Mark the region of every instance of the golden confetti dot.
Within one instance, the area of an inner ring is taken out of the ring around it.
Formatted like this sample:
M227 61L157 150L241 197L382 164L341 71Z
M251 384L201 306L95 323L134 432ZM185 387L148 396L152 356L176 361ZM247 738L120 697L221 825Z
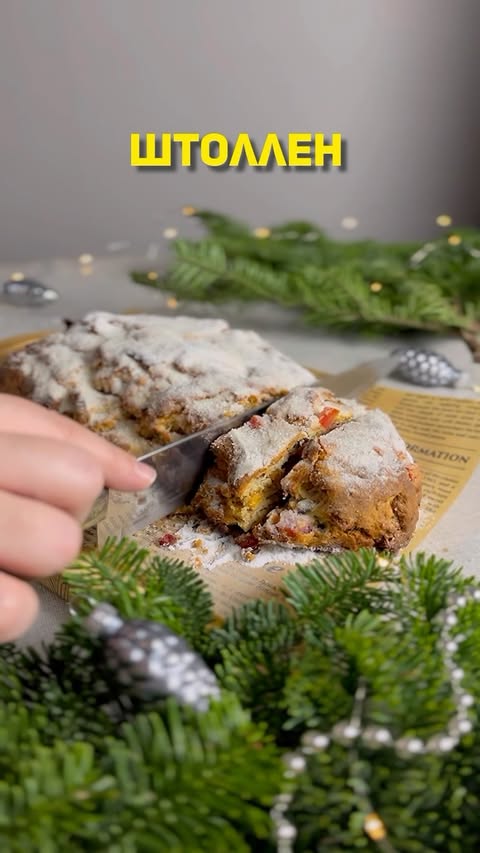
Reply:
M80 271L83 276L87 276L91 275L93 271L93 267L89 264L83 264L80 269Z
M271 236L271 231L269 228L265 227L259 227L253 230L253 232L254 236L259 239L265 239Z
M165 239L173 239L178 236L178 230L172 227L168 227L170 228L166 228L163 232L163 235Z
M441 227L447 227L451 226L452 222L452 217L446 214L442 214L436 217L436 224Z
M171 309L176 309L174 308L178 307L178 302L176 298L174 297L169 297L166 301L166 306Z
M353 230L357 228L359 224L359 220L355 217L351 216L347 216L342 219L341 224L342 227L347 230Z
M387 833L383 822L376 813L370 813L365 817L364 828L365 833L374 841L380 841L385 839Z
M149 271L147 274L147 279L151 281L154 281L158 279L158 273L154 271Z
M453 246L457 246L461 244L462 243L462 239L460 235L456 234L453 234L448 237L448 243Z
M85 254L81 254L78 258L78 263L81 265L88 265L92 263L94 259L92 255L88 253L83 253Z
M376 293L381 291L383 287L383 284L377 281L375 281L370 284L370 289L371 291Z
M20 282L24 281L25 277L24 273L17 271L18 272L13 272L10 277L11 282Z
M196 208L190 205L183 206L181 211L184 216L191 216L195 215L196 211Z

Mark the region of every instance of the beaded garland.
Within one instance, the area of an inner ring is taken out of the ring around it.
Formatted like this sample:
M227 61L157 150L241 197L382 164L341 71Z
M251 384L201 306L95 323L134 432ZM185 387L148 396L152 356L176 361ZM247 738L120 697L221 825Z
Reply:
M472 602L480 602L480 589L472 588L461 594L454 594L449 597L448 605L438 617L441 625L439 642L456 709L445 730L425 740L416 736L401 736L396 739L387 727L377 726L362 726L362 713L367 695L367 684L361 680L355 694L352 713L349 719L336 724L330 732L312 731L303 734L300 749L285 756L284 779L288 780L301 775L306 769L309 756L326 750L333 741L348 747L352 765L356 757L356 748L362 744L370 748L391 748L404 759L426 754L447 754L454 750L463 736L471 732L474 727L469 715L476 699L463 687L464 671L456 664L455 657L460 645L465 639L464 635L453 633L458 621L458 611ZM396 853L388 838L386 827L370 800L367 780L350 779L350 784L356 794L364 815L363 828L366 835L385 853ZM287 819L286 815L295 793L280 793L276 799L271 814L274 827L277 853L293 853L297 831L295 825Z
M180 703L192 705L197 711L204 711L220 691L214 675L206 666L202 658L191 650L178 635L158 623L145 620L123 620L115 608L105 603L98 603L86 619L85 625L91 633L101 637L105 645L106 659L126 693L145 699L154 696L174 695ZM332 742L348 747L351 768L358 763L358 747L363 744L371 749L389 748L405 759L427 754L448 754L456 748L462 737L472 731L473 725L470 715L476 700L463 685L465 672L456 663L455 656L465 636L455 632L458 621L458 611L472 602L480 602L480 589L472 588L450 596L446 608L439 614L440 630L439 643L455 706L455 710L445 729L425 740L415 735L395 737L386 726L362 725L362 718L368 692L366 680L361 679L354 696L352 712L349 719L338 722L329 732L311 731L304 733L299 749L284 756L284 779L288 782L305 772L309 756L326 751ZM371 801L368 781L352 774L348 785L355 793L363 818L364 833L385 853L395 853L383 821ZM277 853L293 853L297 829L286 815L294 797L293 791L278 794L271 811Z

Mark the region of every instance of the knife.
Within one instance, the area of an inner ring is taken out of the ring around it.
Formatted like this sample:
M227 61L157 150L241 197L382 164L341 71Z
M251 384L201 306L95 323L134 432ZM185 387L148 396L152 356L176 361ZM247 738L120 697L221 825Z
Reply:
M158 474L150 489L136 492L125 492L105 489L97 499L83 527L85 531L97 526L97 543L100 547L109 536L120 538L129 535L166 516L185 505L199 482L209 447L216 438L234 428L241 426L254 415L263 413L277 398L273 398L232 418L219 422L200 431L153 450L139 457L139 461L152 465ZM338 374L327 375L312 386L327 387L338 396L357 395L394 370L398 363L399 356L391 355L360 364L353 368Z

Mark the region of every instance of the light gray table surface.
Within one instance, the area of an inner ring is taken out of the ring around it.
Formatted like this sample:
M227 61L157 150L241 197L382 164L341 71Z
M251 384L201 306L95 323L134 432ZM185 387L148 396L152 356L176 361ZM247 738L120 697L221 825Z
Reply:
M127 272L134 267L148 269L145 259L113 256L94 260L87 270L75 260L56 260L22 264L0 264L0 284L16 270L35 277L59 292L59 300L41 308L16 307L0 302L0 338L41 330L61 329L65 318L78 319L93 310L173 313L165 304L165 294L158 290L132 283ZM268 305L221 307L180 304L175 313L223 316L233 325L255 329L274 345L303 364L335 373L348 368L364 360L383 355L408 340L401 336L389 340L346 334L331 334L317 328L305 328L296 316ZM480 527L479 522L480 470L470 480L455 504L422 543L422 550L435 552L462 565L468 573L480 575ZM41 607L36 624L22 639L22 644L36 644L50 639L56 628L67 615L67 607L52 594L40 588ZM445 354L459 367L470 372L473 382L480 384L480 365L473 365L467 346L457 337L432 338L417 335L407 341L427 346ZM464 396L465 392L456 390L447 393Z

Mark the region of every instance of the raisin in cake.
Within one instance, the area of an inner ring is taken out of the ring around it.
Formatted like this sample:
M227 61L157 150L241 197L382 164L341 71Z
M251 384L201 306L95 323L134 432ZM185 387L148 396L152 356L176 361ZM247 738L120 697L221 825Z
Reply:
M233 329L223 320L141 315L114 315L104 312L94 312L62 333L53 334L11 354L0 366L0 391L21 395L72 417L116 443L138 454L156 445L196 431L226 417L235 415L273 397L280 396L299 384L305 385L315 381L312 374L279 352L254 332Z
M417 521L420 492L420 478L418 469L388 416L377 410L369 410L354 401L338 399L324 388L297 388L268 408L265 414L219 438L212 446L214 461L196 495L195 504L213 522L252 533L254 541L294 547L309 547L320 550L355 549L362 547L395 550L406 545L412 536Z

